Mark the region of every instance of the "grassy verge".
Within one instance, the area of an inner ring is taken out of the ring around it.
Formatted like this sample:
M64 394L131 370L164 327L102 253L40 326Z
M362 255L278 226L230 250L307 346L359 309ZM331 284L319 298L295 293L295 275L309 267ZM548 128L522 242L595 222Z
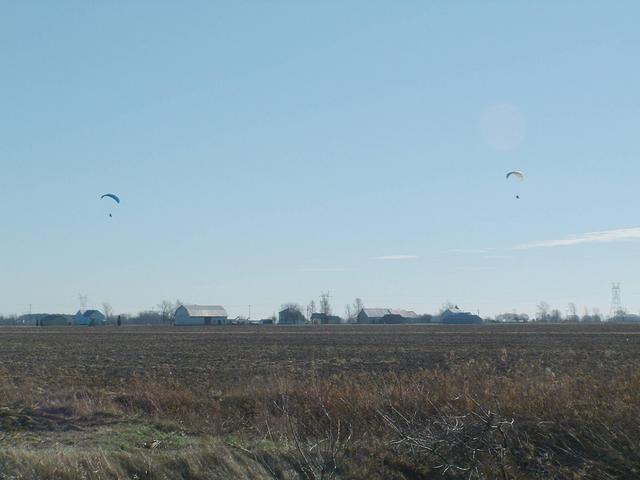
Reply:
M275 377L263 380L219 386L214 382L194 384L140 376L117 388L82 388L70 383L48 391L3 375L0 388L0 478L135 478L140 479L199 478L360 478L364 479L477 478L633 478L640 475L637 447L640 441L640 370L637 365L599 371L554 372L545 364L470 361L443 369L425 370L410 374L351 373L321 378L312 374L305 378Z

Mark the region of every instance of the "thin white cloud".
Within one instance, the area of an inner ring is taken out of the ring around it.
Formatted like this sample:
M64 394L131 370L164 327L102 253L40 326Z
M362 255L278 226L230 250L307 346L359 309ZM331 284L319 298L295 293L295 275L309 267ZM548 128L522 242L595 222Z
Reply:
M416 259L419 257L415 255L387 255L383 256L375 257L374 260L392 261L409 260Z
M516 246L514 249L519 250L573 246L582 244L618 242L623 241L640 240L640 227L617 229L604 231L594 232L572 235L560 239L541 241L536 241Z

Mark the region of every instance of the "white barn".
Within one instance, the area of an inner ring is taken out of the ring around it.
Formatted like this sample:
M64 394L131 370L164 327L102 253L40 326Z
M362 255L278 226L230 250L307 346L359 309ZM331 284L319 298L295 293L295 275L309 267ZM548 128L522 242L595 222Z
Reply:
M175 313L175 325L220 325L228 323L227 312L222 306L216 305L209 306L197 305L183 305L178 307Z

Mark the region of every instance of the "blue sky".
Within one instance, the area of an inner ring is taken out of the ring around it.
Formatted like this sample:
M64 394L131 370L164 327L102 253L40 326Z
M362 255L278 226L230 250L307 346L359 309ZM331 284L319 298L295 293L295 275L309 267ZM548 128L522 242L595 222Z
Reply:
M378 1L90 2L1 2L0 22L0 164L1 168L0 313L76 310L80 292L95 306L108 301L118 313L147 309L164 299L225 305L231 314L269 315L286 301L305 303L327 290L338 313L357 296L369 307L386 306L432 312L447 300L484 315L514 309L531 313L542 299L564 311L568 302L609 312L610 282L621 282L623 303L630 311L640 311L638 184L640 169L640 65L637 60L640 6L635 2L388 2ZM98 198L104 192L116 192L123 200L108 219L109 206ZM523 183L505 181L505 173L516 168L527 173Z

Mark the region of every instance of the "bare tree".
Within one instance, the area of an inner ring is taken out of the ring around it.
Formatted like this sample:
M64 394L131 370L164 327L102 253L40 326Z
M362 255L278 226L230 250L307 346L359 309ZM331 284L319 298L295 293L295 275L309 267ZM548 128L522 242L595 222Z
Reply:
M553 323L558 323L562 320L562 316L560 310L556 309L553 309L549 317L549 321Z
M442 313L446 311L447 310L452 310L456 308L456 305L449 301L444 302L441 307L439 313Z
M345 316L347 323L353 323L354 317L355 319L354 311L352 307L352 305L348 304L345 307Z
M354 302L355 313L356 317L364 307L362 300L360 298L356 298Z
M111 318L113 314L113 309L109 303L105 302L102 303L102 308L107 321L109 321Z
M356 298L353 302L353 318L352 323L356 323L358 316L364 307L364 303L363 305L361 298Z
M329 300L330 296L329 292L322 292L320 298L320 312L326 315L331 315L332 310L331 307L330 302Z
M307 318L310 320L313 313L315 313L316 307L315 301L313 300L311 300L307 306L307 310L306 308L307 314Z
M291 302L289 303L285 303L281 305L281 310L291 309L292 310L302 313L302 308L299 304Z
M172 302L167 300L163 300L162 302L157 305L157 306L160 311L162 319L162 323L171 323L174 318L176 307Z
M345 306L345 314L347 323L356 323L358 315L363 308L363 303L360 298L356 298L353 303L354 304L349 304Z
M543 301L538 304L537 309L538 309L537 320L540 321L544 322L548 321L550 307L548 303L544 301Z

